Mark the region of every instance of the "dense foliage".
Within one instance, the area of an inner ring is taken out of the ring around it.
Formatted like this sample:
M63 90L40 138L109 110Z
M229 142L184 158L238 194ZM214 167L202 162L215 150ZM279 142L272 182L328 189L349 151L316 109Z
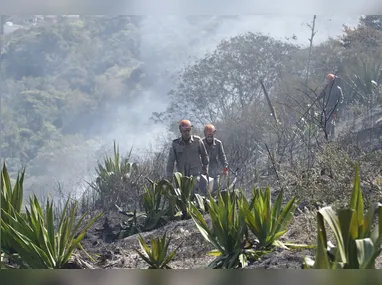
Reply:
M143 83L139 72L139 33L136 19L129 17L82 17L73 22L64 21L48 25L40 25L15 31L13 36L6 44L6 49L2 56L3 90L1 155L8 161L10 172L15 172L20 164L41 165L52 160L59 160L59 157L49 157L51 151L57 156L56 149L64 148L67 143L73 148L77 134L81 136L83 141L94 137L111 126L106 125L116 119L112 109L114 105L130 103ZM36 169L40 174L48 169Z

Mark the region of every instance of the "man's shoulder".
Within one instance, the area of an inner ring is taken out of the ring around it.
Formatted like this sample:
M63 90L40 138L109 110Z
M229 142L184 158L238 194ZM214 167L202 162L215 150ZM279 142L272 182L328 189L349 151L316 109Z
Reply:
M194 135L193 136L194 141L202 141L202 138L200 136Z
M173 140L172 139L172 143L179 143L181 141L181 137L179 137Z
M218 144L222 145L222 141L216 138L214 138L216 144Z

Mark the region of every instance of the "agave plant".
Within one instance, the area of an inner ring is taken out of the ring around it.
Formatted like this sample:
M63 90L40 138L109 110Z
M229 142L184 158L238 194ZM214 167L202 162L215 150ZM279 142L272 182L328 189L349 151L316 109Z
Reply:
M25 171L25 167L18 175L15 183L13 187L12 187L10 179L6 165L4 162L1 177L1 182L0 186L1 194L1 207L4 212L9 213L12 207L16 212L21 213L22 208L23 194L23 186ZM2 219L7 219L6 215L2 215Z
M382 204L378 203L372 204L364 215L364 205L360 183L360 179L358 171L358 165L356 165L354 184L351 198L349 208L335 211L330 207L325 207L319 210L317 214L317 248L315 261L307 257L304 261L305 268L326 269L375 269L375 260L381 252L382 224ZM327 235L324 221L326 221L333 232L336 240L336 246L327 240ZM376 211L378 218L378 224L373 229L373 221Z
M170 196L167 194L168 188L165 187L172 187L168 181L164 180L157 183L149 180L151 187L145 187L145 191L142 197L142 202L146 215L146 219L145 230L150 230L155 228L166 223L168 219L170 219L175 216L174 212L175 202L171 200L166 206L166 197Z
M95 183L90 183L91 187L96 190L100 197L102 205L107 208L127 201L128 196L130 193L126 190L130 190L132 175L138 171L138 164L129 162L132 149L126 158L122 158L120 155L119 148L114 141L114 157L106 157L104 160L104 166L98 163L98 168L96 168L97 178Z
M288 201L284 208L282 208L283 188L279 193L274 204L272 204L271 197L271 192L268 186L265 191L255 188L253 191L253 197L250 204L244 197L240 200L242 209L244 213L246 223L250 231L255 235L258 240L258 249L268 249L275 245L281 245L283 244L277 240L287 232L287 228L293 218L293 214L297 206L298 199L294 197Z
M23 198L23 184L25 171L25 167L20 174L22 175L18 174L16 181L13 187L12 187L11 183L6 166L4 161L1 177L0 189L1 195L1 220L8 224L10 223L9 215L12 216L14 212L20 214L21 214ZM1 237L1 244L0 248L7 248L11 252L13 251L10 246L8 242Z
M139 255L143 260L149 264L149 269L171 269L171 267L167 265L171 261L182 244L179 245L175 250L168 254L169 245L171 241L171 237L167 239L166 233L161 237L155 238L153 237L151 241L151 251L141 235L138 236L139 243L141 248L144 253L146 253L147 257L137 249L134 249Z
M145 225L147 219L147 215L144 213L139 213L135 210L132 212L124 211L118 207L117 208L119 209L119 213L123 215L123 218L121 223L120 224L120 231L117 238L121 239L138 233L141 232Z
M189 202L189 212L197 227L203 236L215 249L208 253L217 257L207 266L210 268L220 268L224 269L241 267L245 267L247 264L247 253L243 242L246 231L246 227L243 213L238 207L238 195L235 193L227 192L224 198L220 192L218 192L216 202L211 195L207 201L207 207L211 218L212 228L209 227L206 220L198 209L193 203Z
M370 96L373 94L379 80L380 80L381 74L382 61L373 61L375 60L366 62L364 61L359 61L355 67L352 76L348 78L351 84L349 94L359 98L361 102L366 103L370 100Z
M76 224L76 215L77 205L75 201L70 212L68 208L70 197L67 200L59 221L59 225L56 232L54 225L53 202L46 201L45 215L36 195L30 198L30 210L26 209L26 215L21 215L12 206L9 213L2 211L8 220L2 220L1 226L2 236L8 242L17 254L13 254L6 249L3 250L22 268L43 269L53 269L66 268L75 249L82 248L81 243L87 231L102 214L101 212L91 220L83 225L83 221L86 215L85 212ZM84 228L80 229L81 225Z
M178 173L174 173L174 178L176 185L176 187L170 187L168 193L172 195L172 198L175 198L175 203L177 208L182 214L182 218L184 219L189 218L188 211L187 212L188 207L188 203L193 200L194 196L193 189L194 191L194 181L193 177L183 176L181 173L177 172Z

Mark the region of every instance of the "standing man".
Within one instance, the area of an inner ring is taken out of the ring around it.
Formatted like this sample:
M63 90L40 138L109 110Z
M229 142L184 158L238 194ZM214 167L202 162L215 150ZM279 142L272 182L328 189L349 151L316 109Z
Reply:
M220 173L219 169L219 162L223 169L223 173L226 177L228 174L228 164L223 145L221 141L215 138L216 130L215 126L211 124L207 124L204 128L204 135L203 142L206 147L207 152L209 156L210 163L209 164L209 174L211 178L214 178L214 190L216 190L218 186L216 180Z
M339 79L336 75L332 74L328 74L326 78L326 85L324 89L318 98L318 100L324 99L322 101L322 110L321 121L322 125L326 127L326 132L329 138L333 138L335 134L335 124L338 123L338 119L337 114L338 114L340 105L343 101L343 95L342 90L338 83Z
M172 141L172 145L169 154L166 171L167 171L167 178L170 179L172 178L174 167L174 163L176 163L176 170L186 176L191 176L195 177L201 174L208 175L209 156L208 155L205 147L202 140L199 136L191 135L192 125L189 120L183 120L180 122L179 129L182 136Z

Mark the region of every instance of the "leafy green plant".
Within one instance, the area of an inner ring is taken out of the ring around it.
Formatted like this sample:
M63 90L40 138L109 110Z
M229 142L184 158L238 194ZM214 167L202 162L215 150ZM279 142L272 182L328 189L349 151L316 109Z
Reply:
M23 184L25 171L25 167L20 174L22 175L18 174L16 181L13 187L12 187L10 179L7 168L4 161L3 168L1 174L0 193L1 191L1 220L8 224L11 222L8 216L12 216L14 212L20 214L21 214L23 198ZM1 236L1 248L7 248L11 253L13 250L8 242Z
M12 206L9 213L2 210L2 214L6 216L9 222L2 220L1 229L3 237L12 247L17 253L13 254L6 249L3 250L22 268L43 269L53 269L66 268L74 251L77 247L82 248L81 243L87 231L102 214L101 212L88 222L84 224L82 229L80 230L86 215L85 212L76 224L76 215L77 205L75 201L71 210L68 209L70 198L68 198L59 220L59 225L56 232L54 225L53 202L47 201L44 214L43 210L35 194L30 200L30 210L26 209L26 215L19 214Z
M193 177L183 176L181 173L177 172L175 173L174 174L174 178L176 185L175 187L170 187L169 189L169 193L174 197L176 202L175 203L177 208L182 214L182 218L184 219L189 218L188 211L187 212L189 202L193 200L194 196L193 189L194 191L194 181Z
M350 71L352 74L352 76L348 78L351 84L349 92L348 92L350 96L358 97L362 103L366 104L371 99L370 97L375 91L376 87L376 83L380 79L381 73L382 62L377 60L372 59L371 61L370 59L366 61L362 60L358 60L357 64Z
M207 213L208 208L206 203L207 199L207 198L197 193L195 193L194 198L191 202L192 203L199 209L203 212Z
M104 158L104 166L98 163L98 168L96 168L97 178L95 183L91 183L89 184L98 194L103 207L107 208L112 207L116 204L122 205L128 201L131 195L132 181L132 176L138 172L138 164L129 162L131 151L125 159L120 156L119 148L114 141L114 153L113 157L108 157Z
M197 227L203 236L215 249L208 253L217 257L207 266L210 268L220 268L224 269L241 267L245 267L247 264L247 252L243 242L246 229L245 221L243 216L243 212L238 208L238 195L235 193L227 192L224 199L220 192L218 192L216 202L211 195L207 202L207 207L211 218L212 228L208 226L207 222L201 213L193 203L189 202L189 212Z
M272 204L271 197L271 191L268 186L265 191L255 188L253 191L253 196L250 204L244 196L240 201L242 209L244 213L246 223L249 229L256 237L258 241L258 249L269 249L270 247L281 243L277 240L287 232L287 228L293 218L293 214L297 206L298 199L294 197L288 201L284 208L282 208L283 188L279 193L274 204Z
M10 213L12 207L16 212L21 213L23 198L23 184L25 172L25 167L20 174L22 175L18 174L16 181L13 187L12 187L10 179L6 165L4 162L1 177L1 182L0 186L1 194L1 207L4 212ZM4 215L2 215L2 219L7 220L7 217Z
M145 224L147 219L147 215L144 213L139 213L135 210L131 212L122 211L122 209L119 209L119 213L123 215L124 217L121 222L120 225L121 230L120 231L117 238L121 239L138 233L141 232L144 227Z
M147 257L137 249L134 249L139 255L143 260L149 264L149 269L171 269L171 267L167 265L171 261L182 244L179 245L175 250L168 254L168 249L171 241L171 237L167 239L166 233L161 237L155 238L153 237L151 241L151 250L148 246L141 235L138 236L139 244L143 252L146 253Z
M140 199L141 205L145 213L130 213L123 211L118 205L119 212L124 215L129 217L128 220L121 225L122 231L122 235L129 235L136 232L151 230L157 228L166 224L169 220L180 219L185 216L185 212L187 212L187 205L191 193L190 184L192 188L192 178L182 176L175 174L175 177L178 181L178 185L182 185L180 188L174 188L170 182L166 180L155 182L149 179L150 186L145 186L145 190ZM142 225L142 218L146 221Z
M382 226L382 204L378 203L372 204L364 215L364 205L357 163L355 172L354 184L351 198L349 208L344 209L340 209L336 211L330 207L325 207L319 210L317 214L317 247L315 261L307 257L304 261L305 268L326 269L375 269L375 260L381 252ZM336 246L327 241L327 235L325 225L325 220L333 232L336 240ZM373 229L373 219L377 211L378 221L377 225Z
M170 203L166 205L166 197L168 197L167 192L168 191L166 187L171 186L168 181L164 180L157 183L150 180L151 187L145 187L145 191L142 197L142 202L146 215L146 219L145 230L150 230L162 225L166 223L174 214L174 202Z

